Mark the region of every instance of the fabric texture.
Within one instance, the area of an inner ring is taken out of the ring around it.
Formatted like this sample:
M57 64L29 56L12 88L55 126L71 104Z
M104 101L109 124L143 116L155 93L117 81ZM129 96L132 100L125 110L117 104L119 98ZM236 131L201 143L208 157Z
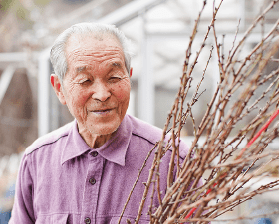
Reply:
M94 223L98 224L117 223L128 196L137 178L140 169L149 151L161 137L161 130L131 116L127 114L116 132L102 147L94 149L89 147L79 134L76 121L70 123L55 131L40 138L27 148L21 162L16 187L16 195L10 224L27 224L31 223L42 224L59 224ZM154 155L154 151L147 162L122 219L121 223L126 223L129 218L133 224L136 217L144 188L143 182L146 182ZM160 176L161 181L160 190L163 195L166 190L166 180L171 150L168 150L161 161ZM140 223L148 223L149 218L147 214L150 203L150 195L148 195L143 210ZM181 141L180 146L180 156L184 157L187 152L187 146ZM159 206L157 197L154 197L154 205Z

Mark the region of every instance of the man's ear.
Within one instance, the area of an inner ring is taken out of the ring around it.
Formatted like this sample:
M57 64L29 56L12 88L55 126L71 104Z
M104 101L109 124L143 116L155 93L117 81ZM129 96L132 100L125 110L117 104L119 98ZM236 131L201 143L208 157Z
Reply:
M53 88L60 102L64 105L66 105L66 102L63 90L61 81L60 80L57 75L53 74L51 74L50 80Z
M132 77L133 69L133 67L131 67L130 72L130 77Z

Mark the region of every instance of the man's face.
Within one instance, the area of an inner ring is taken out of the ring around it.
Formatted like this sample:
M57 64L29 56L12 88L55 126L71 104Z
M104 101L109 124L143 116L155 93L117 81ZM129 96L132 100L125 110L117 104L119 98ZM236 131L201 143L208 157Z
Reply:
M68 64L68 70L63 81L63 88L61 88L61 94L59 98L62 103L67 105L73 116L77 119L79 131L84 132L88 131L92 134L103 135L107 135L112 133L117 130L125 115L129 104L130 92L130 78L126 68L124 55L121 44L114 37L106 36L101 39L96 39L92 36L82 37L74 35L69 39L66 49L66 56Z

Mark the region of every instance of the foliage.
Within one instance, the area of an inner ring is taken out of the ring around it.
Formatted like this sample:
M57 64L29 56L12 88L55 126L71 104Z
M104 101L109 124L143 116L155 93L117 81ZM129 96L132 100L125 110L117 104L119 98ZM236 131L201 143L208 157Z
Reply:
M262 39L245 57L240 57L241 52L245 45L245 41L259 23L264 31L265 25L264 18L272 9L279 0L274 0L256 19L237 44L238 30L228 55L223 54L223 45L218 42L215 26L217 14L223 1L221 0L217 7L214 0L212 19L199 49L193 54L192 45L197 33L199 21L208 1L204 1L203 7L199 14L192 32L186 53L180 87L166 122L161 139L153 149L155 154L140 206L136 222L137 224L148 192L160 192L159 182L160 178L160 162L166 150L172 149L172 154L168 176L166 182L168 187L166 195L156 194L161 204L158 209L150 205L150 223L159 223L208 222L223 214L256 195L272 190L278 186L278 152L267 151L269 145L278 135L278 123L273 122L279 112L279 84L278 67L266 74L269 62L279 60L274 58L279 48L278 30L279 20L275 22L274 26L267 32L262 32ZM214 50L218 56L219 82L200 124L196 124L191 109L198 103L199 98L204 91L200 89ZM192 87L193 75L193 70L197 64L200 55L207 43L207 40L212 33L215 44L209 52L209 57L200 81L196 87L193 95L190 100L186 102L186 97ZM179 161L179 144L182 127L187 122L192 122L194 129L194 140L185 159L181 165ZM248 182L254 178L260 179L271 176L276 177L274 181L255 189L250 188ZM198 180L208 172L207 178L202 186L198 186ZM170 134L170 140L165 142L166 134ZM246 126L242 126L244 118L247 122ZM201 141L201 136L205 136L205 141ZM173 173L175 165L178 171ZM251 116L256 112L257 116ZM174 183L172 177L176 177ZM258 165L255 169L256 161ZM129 203L130 194L127 202Z

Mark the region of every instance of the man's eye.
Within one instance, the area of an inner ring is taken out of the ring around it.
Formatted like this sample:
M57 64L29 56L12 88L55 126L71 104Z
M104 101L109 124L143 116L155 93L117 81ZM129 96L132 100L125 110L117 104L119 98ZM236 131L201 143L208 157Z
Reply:
M91 83L91 80L89 79L85 79L87 80L83 80L78 83L82 85L89 84Z
M119 77L115 77L117 76L113 77L115 76L109 78L109 82L113 82L112 83L120 81L122 79Z

